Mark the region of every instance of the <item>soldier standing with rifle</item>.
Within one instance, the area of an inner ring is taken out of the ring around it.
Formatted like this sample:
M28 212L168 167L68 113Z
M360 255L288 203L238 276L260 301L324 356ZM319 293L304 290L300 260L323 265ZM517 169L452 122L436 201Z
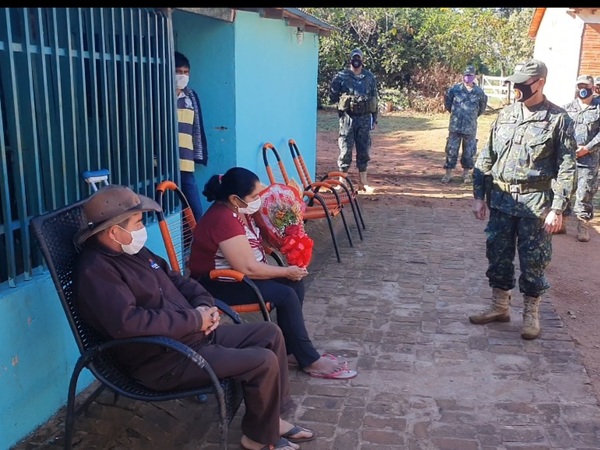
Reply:
M370 157L371 138L370 133L377 123L378 107L377 81L373 73L363 66L363 52L356 47L350 54L350 67L338 72L335 76L330 87L330 101L338 105L339 121L339 132L338 143L340 151L337 163L341 172L348 172L352 159L352 151L356 144L356 163L359 173L358 190L367 193L373 193L374 189L368 185L367 174L367 168Z

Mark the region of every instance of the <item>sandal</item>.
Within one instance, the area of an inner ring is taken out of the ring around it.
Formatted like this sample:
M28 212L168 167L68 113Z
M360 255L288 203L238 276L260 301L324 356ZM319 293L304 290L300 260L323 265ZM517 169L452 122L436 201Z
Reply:
M357 371L348 369L347 362L344 362L340 368L332 372L327 373L321 372L313 372L307 371L306 373L312 377L330 379L349 379L353 378L357 376Z
M296 446L291 445L290 441L282 437L281 437L274 446L273 444L263 446L260 450L283 450L292 449L294 450L298 447ZM251 450L243 445L243 444L240 443L240 448L243 450Z
M294 425L288 432L284 433L281 437L293 443L298 443L311 441L316 438L316 433L312 430L296 425ZM312 435L308 437L301 437L295 438L295 436L302 432L308 432Z

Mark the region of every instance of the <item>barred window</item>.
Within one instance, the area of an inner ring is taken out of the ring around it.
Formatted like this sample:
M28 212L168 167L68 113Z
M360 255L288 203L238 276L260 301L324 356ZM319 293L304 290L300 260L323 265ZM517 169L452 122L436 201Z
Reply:
M80 175L87 170L109 169L111 183L127 185L137 192L153 198L155 186L165 178L178 182L178 158L176 150L176 115L173 85L173 46L168 19L162 12L151 9L121 8L0 8L0 147L0 283L16 286L18 279L30 279L34 269L43 263L29 233L30 217L61 207L88 196L91 191Z

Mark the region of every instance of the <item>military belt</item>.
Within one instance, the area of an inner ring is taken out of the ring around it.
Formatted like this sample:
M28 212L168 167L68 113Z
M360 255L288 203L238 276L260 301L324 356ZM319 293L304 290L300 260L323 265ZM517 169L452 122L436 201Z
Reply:
M352 117L357 117L362 116L369 115L372 114L368 112L364 113L357 113L349 111L347 111L347 114Z
M497 180L493 180L493 184L499 189L504 192L512 194L525 194L529 193L546 191L551 189L552 180L543 180L535 182L530 182L513 184L507 183Z

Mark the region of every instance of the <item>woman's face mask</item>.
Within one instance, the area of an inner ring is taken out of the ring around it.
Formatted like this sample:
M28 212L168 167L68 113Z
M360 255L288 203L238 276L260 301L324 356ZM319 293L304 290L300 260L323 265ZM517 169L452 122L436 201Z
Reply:
M241 208L238 209L239 212L250 215L255 213L260 209L261 205L261 199L259 196L257 199L247 203L243 200L241 198L239 199L243 202L247 204L247 207Z
M138 230L130 231L127 230L118 225L116 225L124 231L130 234L132 239L131 243L127 244L124 244L114 239L116 242L120 244L123 251L128 254L133 255L137 254L144 246L147 240L147 231L145 227Z

